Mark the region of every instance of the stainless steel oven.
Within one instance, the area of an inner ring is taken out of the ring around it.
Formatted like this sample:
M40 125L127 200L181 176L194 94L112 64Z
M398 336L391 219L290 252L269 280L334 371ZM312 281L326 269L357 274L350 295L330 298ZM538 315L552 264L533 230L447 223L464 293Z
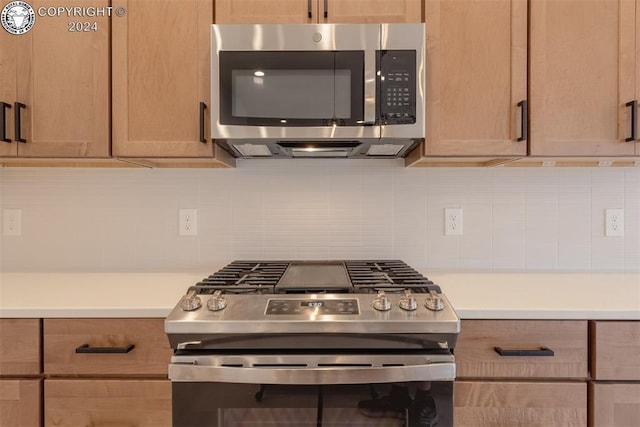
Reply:
M166 319L165 328L175 352L168 370L173 392L173 426L453 426L453 383L456 371L453 352L460 326L459 319L439 287L400 261L361 261L279 262L235 261L191 288Z
M212 109L211 121L212 137L238 157L381 156L401 156L418 141L424 138L425 24L362 24L246 25L218 24L212 26Z

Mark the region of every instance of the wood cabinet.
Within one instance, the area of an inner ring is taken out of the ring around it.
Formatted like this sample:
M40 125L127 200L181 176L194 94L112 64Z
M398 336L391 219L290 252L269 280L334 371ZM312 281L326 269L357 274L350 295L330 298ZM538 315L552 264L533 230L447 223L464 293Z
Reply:
M588 321L516 320L462 320L461 330L455 350L457 375L454 391L454 417L456 426L538 426L542 425L561 426L584 426L587 422L588 334Z
M161 166L173 159L185 159L193 164L204 166L226 166L235 164L235 160L210 140L210 33L213 20L213 2L209 0L113 0L113 9L122 8L127 14L112 19L113 139L113 155L119 158L140 159L143 164Z
M590 323L591 345L591 372L593 380L589 385L590 427L629 426L636 425L640 419L640 321L594 321Z
M61 157L82 158L87 157L104 158L110 156L109 125L109 18L105 16L90 17L90 21L96 25L89 31L76 31L80 28L72 25L77 19L63 16L38 16L31 30L21 35L12 35L5 31L0 32L0 101L9 105L4 110L5 134L1 141L0 156L41 157L57 158ZM110 3L105 0L67 0L65 7L93 7L106 8ZM40 0L29 1L34 10L50 4ZM0 9L8 4L9 0L0 0Z
M41 409L42 405L41 392L41 379L0 379L0 425L4 427L37 427L41 426Z
M47 379L44 386L45 404L44 426L69 427L90 425L103 426L171 427L171 384L169 380L149 379Z
M38 375L42 372L40 359L41 349L41 323L40 319L0 319L0 376L12 375L13 376L27 376Z
M530 110L530 155L535 156L627 156L640 155L640 143L624 141L631 134L631 109L626 103L639 99L640 57L637 45L640 38L640 14L637 0L592 1L588 0L566 1L538 0L530 2L530 70L529 74Z
M551 426L564 427L571 426L582 427L587 424L586 397L587 383L553 382L533 382L525 381L511 382L489 381L456 381L454 391L454 421L456 427L537 426Z
M426 141L407 158L407 165L427 165L445 158L460 157L472 158L481 165L497 158L516 158L527 154L527 133L522 121L524 116L526 126L527 78L527 0L453 1L425 0L425 16L427 37L426 68Z
M110 425L171 426L171 386L167 376L167 369L172 353L164 329L164 319L128 319L112 318L108 319L44 319L43 325L44 357L44 370L47 377L44 382L44 400L45 426Z
M164 329L163 319L45 319L43 328L44 338L44 371L49 375L155 375L166 376L168 364L172 353Z
M41 425L41 382L41 362L40 358L41 350L41 323L39 319L0 319L0 426L15 427L36 427Z
M369 23L402 22L423 22L421 0L215 0L215 23Z

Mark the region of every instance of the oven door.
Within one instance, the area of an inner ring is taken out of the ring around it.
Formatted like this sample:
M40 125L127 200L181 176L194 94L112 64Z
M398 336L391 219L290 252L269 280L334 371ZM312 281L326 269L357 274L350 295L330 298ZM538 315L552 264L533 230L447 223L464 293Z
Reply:
M300 354L288 355L175 356L169 368L169 376L172 381L174 426L362 426L417 426L437 422L440 427L453 425L453 381L455 377L455 364L451 355L335 355Z

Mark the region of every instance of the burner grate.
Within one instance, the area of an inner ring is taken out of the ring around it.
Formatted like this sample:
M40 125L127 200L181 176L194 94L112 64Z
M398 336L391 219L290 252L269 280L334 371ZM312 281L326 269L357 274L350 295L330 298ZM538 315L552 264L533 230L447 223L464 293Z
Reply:
M356 293L362 293L383 291L388 292L401 292L408 289L415 293L427 293L433 290L441 294L439 286L435 284L420 273L413 269L403 262L399 260L377 261L348 261L345 263Z

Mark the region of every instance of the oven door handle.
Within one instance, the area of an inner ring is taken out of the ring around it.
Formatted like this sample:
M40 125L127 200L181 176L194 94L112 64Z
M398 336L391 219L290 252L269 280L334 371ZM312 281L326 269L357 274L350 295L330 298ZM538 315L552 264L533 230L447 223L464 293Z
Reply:
M363 119L364 125L376 125L376 110L377 106L376 95L377 84L376 55L376 50L365 50L365 57L364 59L365 63L364 86L364 115Z
M168 374L170 380L177 382L218 382L252 384L299 385L359 384L400 382L415 381L454 381L456 373L455 363L436 363L425 365L391 366L379 367L346 367L342 366L310 368L282 367L245 367L211 366L175 362L169 365Z

